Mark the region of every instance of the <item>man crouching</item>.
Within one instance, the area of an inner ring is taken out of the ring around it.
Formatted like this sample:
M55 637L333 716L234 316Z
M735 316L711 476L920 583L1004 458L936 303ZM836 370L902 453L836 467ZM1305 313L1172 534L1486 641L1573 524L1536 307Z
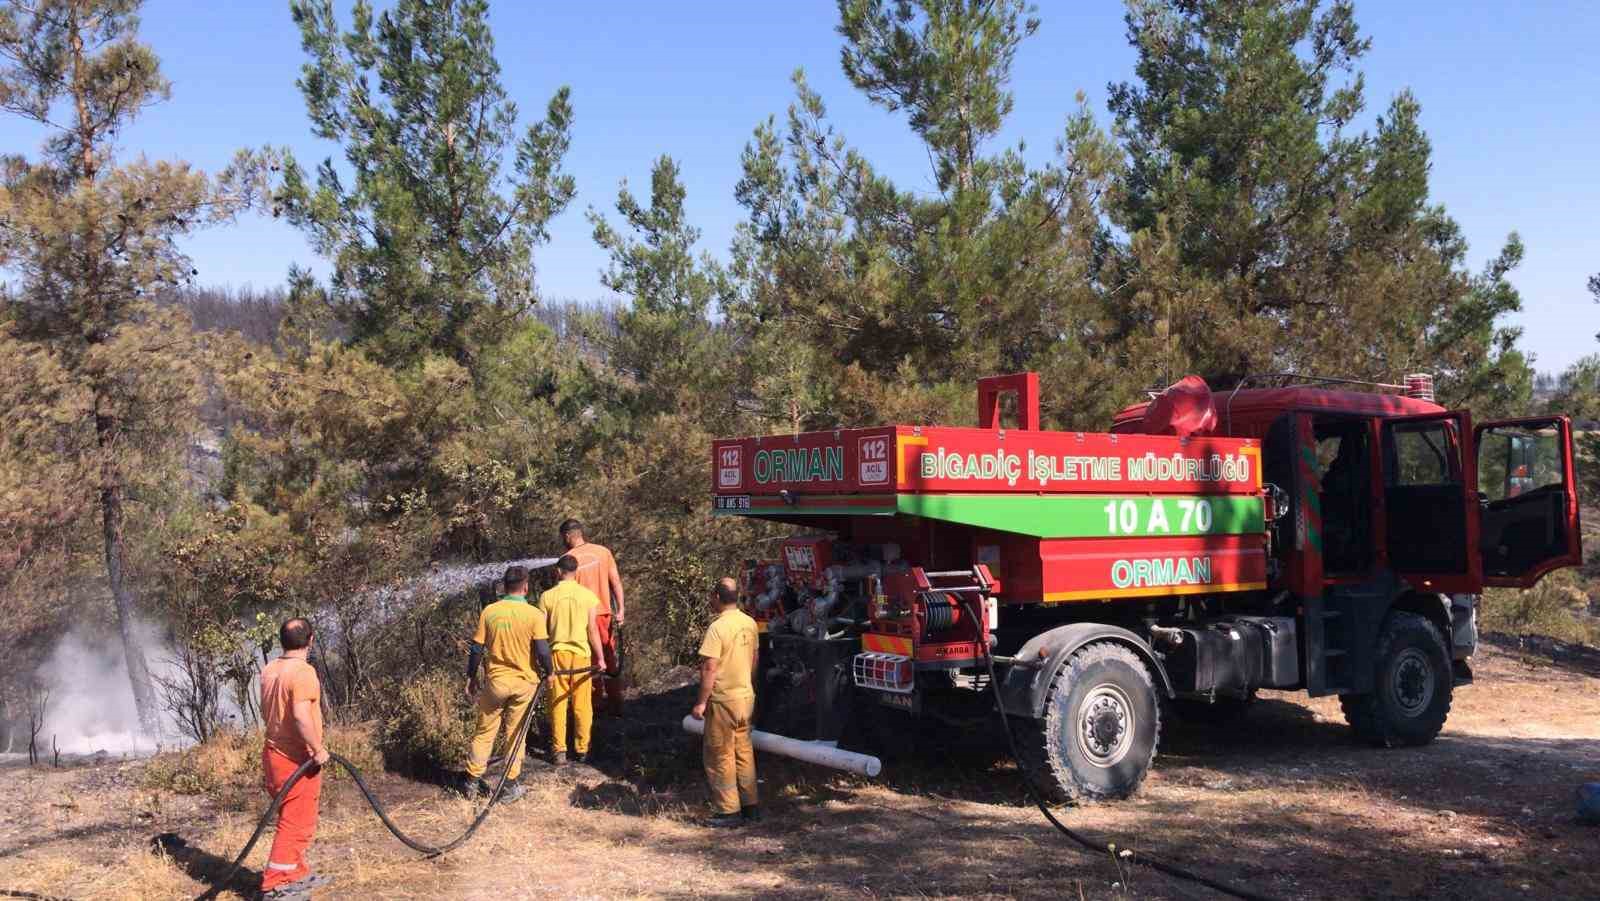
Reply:
M701 658L701 683L698 699L690 714L704 721L703 761L715 813L706 822L713 827L731 827L759 819L757 780L751 734L755 702L752 677L757 668L758 630L754 620L738 608L737 586L732 578L723 578L715 585L710 598L716 614L698 651Z

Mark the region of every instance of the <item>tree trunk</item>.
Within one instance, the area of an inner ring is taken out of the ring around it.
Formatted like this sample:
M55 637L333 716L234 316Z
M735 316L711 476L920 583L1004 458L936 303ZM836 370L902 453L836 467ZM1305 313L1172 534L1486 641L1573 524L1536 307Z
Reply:
M123 526L124 517L121 485L110 481L101 490L102 522L108 580L116 609L119 629L126 657L127 667L142 732L149 738L159 737L159 710L152 680L144 651L136 634L135 621L135 599L125 580Z

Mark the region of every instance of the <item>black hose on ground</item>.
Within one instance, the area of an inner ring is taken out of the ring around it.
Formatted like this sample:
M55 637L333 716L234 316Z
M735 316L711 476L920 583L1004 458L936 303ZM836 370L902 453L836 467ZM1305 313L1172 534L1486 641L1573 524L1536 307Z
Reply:
M330 751L330 762L337 763L350 774L366 801L388 830L398 841L430 858L445 854L465 844L481 826L504 790L509 770L502 771L488 801L462 834L442 845L428 845L409 836L394 823L384 806L365 782L358 768L343 756ZM269 824L275 821L277 814L291 787L316 764L309 759L299 766L284 783L259 821L254 831L223 877L215 881L211 887L197 897L195 901L209 901L233 880ZM508 747L517 749L526 739L528 730L550 679L541 680L522 717ZM590 679L598 669L594 667L555 671L549 675L584 675L572 688Z
M1043 800L1034 784L1034 774L1029 771L1012 732L995 672L992 649L986 645L984 657L990 683L1012 756L1023 775L1023 781L1029 797L1047 820L1060 832L1088 852L1097 855L1114 851L1108 846L1102 846L1076 832L1061 821ZM1244 901L1276 901L1271 897L1199 874L1140 851L1134 860L1168 876L1195 883ZM975 623L984 623L976 604L972 604L969 611Z

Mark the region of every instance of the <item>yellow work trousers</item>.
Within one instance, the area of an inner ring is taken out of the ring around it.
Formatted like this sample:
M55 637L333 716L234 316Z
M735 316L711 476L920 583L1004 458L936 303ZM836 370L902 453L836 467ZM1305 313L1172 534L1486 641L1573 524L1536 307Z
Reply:
M706 707L703 747L703 761L713 806L719 814L739 813L740 808L758 805L757 782L754 753L751 741L751 724L755 703L754 698L721 702L712 700Z
M491 678L479 691L476 699L478 712L477 727L472 741L470 758L466 770L469 777L479 779L484 773L502 727L507 731L506 742L510 742L536 692L538 682L516 677ZM508 747L507 778L514 781L520 774L526 742L516 742L514 747Z
M589 751L593 717L592 694L594 676L589 672L573 675L551 675L549 714L550 718L551 748L554 753L565 753L567 749L567 733L569 710L574 724L574 753L585 754ZM592 664L591 657L570 651L555 651L552 655L554 669L558 671L586 668Z

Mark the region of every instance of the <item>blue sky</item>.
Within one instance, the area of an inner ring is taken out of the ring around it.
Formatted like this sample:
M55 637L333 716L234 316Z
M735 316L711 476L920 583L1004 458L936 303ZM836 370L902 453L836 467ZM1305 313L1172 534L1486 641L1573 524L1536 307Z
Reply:
M605 296L597 278L606 258L594 245L582 211L590 205L609 210L621 177L646 190L651 162L665 152L680 161L692 220L703 230L703 248L721 256L742 213L732 197L740 152L757 122L784 111L792 96L790 73L803 66L841 131L879 167L908 187L932 188L927 160L900 119L865 103L840 75L834 3L822 0L765 3L701 2L525 3L502 0L491 11L506 86L527 116L537 115L558 85L572 85L576 127L568 167L577 180L578 200L552 227L552 241L537 255L542 296L588 300ZM1463 224L1476 270L1517 229L1528 247L1525 263L1513 276L1526 310L1516 319L1541 371L1556 371L1596 347L1600 311L1583 289L1586 276L1600 270L1600 106L1600 67L1593 65L1593 38L1600 30L1600 4L1584 2L1381 2L1357 0L1357 18L1374 45L1364 62L1369 112L1378 113L1404 87L1417 94L1434 148L1432 194ZM221 168L237 147L282 144L310 163L337 151L310 136L296 79L303 57L285 2L188 3L148 0L142 37L154 46L174 87L173 100L148 112L123 136L124 151L186 158L206 168ZM1133 61L1117 0L1042 0L1042 28L1019 52L1014 74L1016 108L1001 141L1027 140L1031 158L1047 156L1079 89L1104 120L1107 83L1131 78ZM279 285L294 261L324 272L299 234L278 221L255 218L195 237L188 243L204 284ZM10 117L0 119L0 148L35 151L39 135Z

